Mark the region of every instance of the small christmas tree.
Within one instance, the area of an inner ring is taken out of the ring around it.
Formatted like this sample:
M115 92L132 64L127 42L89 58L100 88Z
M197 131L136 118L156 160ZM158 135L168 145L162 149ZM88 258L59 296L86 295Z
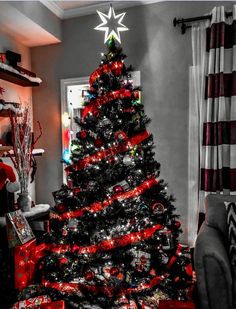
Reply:
M159 178L160 163L155 162L153 137L145 128L149 122L140 99L140 88L134 87L132 79L132 68L125 65L124 61L125 57L120 46L116 45L112 35L108 41L108 51L102 58L99 68L90 75L90 89L81 118L76 120L80 128L72 143L71 164L66 167L68 183L54 194L56 202L51 218L51 232L45 236L48 253L39 261L36 279L45 287L47 293L54 299L65 299L67 308L143 308L144 304L157 308L159 299L169 299L186 300L188 288L191 284L192 275L189 249L178 243L178 237L181 231L178 216L174 213L173 198L167 194L165 182Z

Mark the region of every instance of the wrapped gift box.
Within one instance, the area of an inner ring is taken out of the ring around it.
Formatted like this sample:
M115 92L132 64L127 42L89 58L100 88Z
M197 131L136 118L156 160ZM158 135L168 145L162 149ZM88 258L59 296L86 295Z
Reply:
M42 304L40 307L40 309L63 309L67 308L65 306L65 302L63 300L59 300L61 301L58 301L46 304Z
M160 300L159 303L158 309L196 309L196 307L194 303L190 301L183 301L165 300Z
M21 290L26 287L32 283L32 279L34 278L35 266L37 262L44 254L45 244L36 245L36 240L34 239L20 246L16 246L14 249L15 271L15 288L19 290Z
M12 309L34 309L38 308L39 309L43 304L46 305L52 302L49 296L45 295L41 295L33 298L28 298L30 299L20 301L14 304L11 308ZM49 307L45 307L43 308L47 308Z

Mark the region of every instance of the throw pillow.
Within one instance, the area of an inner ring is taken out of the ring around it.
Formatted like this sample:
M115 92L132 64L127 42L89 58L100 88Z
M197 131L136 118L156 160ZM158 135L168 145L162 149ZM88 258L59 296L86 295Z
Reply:
M236 266L236 203L232 202L224 202L225 206L226 206L227 216L228 235L229 247L229 256L231 263L231 265Z

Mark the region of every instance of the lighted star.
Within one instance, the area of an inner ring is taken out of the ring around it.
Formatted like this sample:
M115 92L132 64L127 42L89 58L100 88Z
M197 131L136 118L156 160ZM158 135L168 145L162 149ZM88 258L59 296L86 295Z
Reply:
M113 37L121 44L120 33L121 32L129 30L126 26L122 24L122 21L126 13L123 13L116 15L114 10L111 6L107 15L99 11L97 11L98 14L102 21L102 23L93 29L96 29L94 30L104 31L105 33L104 43L106 43L109 39Z

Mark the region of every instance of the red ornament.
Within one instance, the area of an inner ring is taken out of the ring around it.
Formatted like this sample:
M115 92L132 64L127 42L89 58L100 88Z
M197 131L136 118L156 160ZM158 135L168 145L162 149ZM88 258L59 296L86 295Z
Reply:
M101 147L103 144L103 143L102 139L98 138L94 141L94 145L97 147Z
M68 231L67 230L63 230L62 233L63 236L67 236L68 235Z
M176 229L179 229L181 225L180 221L175 221L173 226L175 230Z
M118 194L119 193L123 193L124 191L123 187L119 185L117 185L113 187L113 191Z
M129 219L130 225L134 225L136 222L136 220L134 216L132 219L131 217L130 221Z
M75 195L81 192L81 190L78 186L77 188L73 188L73 192Z
M65 210L65 205L61 203L62 204L58 204L56 208L58 209L56 210L60 213L63 213Z
M133 95L135 99L139 99L140 97L139 91L135 91L134 90Z
M64 257L59 260L60 264L67 264L68 263L68 259Z
M81 130L79 133L79 137L82 139L86 139L88 135L88 132L85 130Z
M110 275L113 276L117 276L119 273L120 272L118 268L116 267L112 267L110 270Z
M91 271L87 271L85 274L85 280L88 281L92 281L93 280L95 276L94 272L90 270Z
M178 276L174 278L175 283L176 282L179 282L180 281L180 277Z
M111 164L115 163L115 158L114 157L110 157L108 160L109 163Z
M155 214L159 215L164 213L165 209L166 208L162 205L164 204L158 203L154 203L151 207L152 210L154 214Z
M119 140L120 141L126 141L128 138L125 132L121 131L117 132L115 134L115 139Z

